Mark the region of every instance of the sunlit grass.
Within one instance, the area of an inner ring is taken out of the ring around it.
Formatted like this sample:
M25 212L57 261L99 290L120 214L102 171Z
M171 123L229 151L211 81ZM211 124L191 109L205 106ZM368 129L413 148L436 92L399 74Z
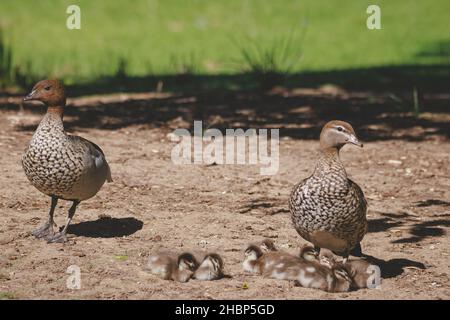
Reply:
M273 46L277 39L287 39L292 31L300 33L306 30L301 47L301 61L289 67L289 72L367 67L385 65L430 64L448 61L437 54L425 55L421 53L434 49L437 43L448 45L450 41L450 25L448 21L450 2L446 0L416 1L376 1L382 8L382 30L367 30L366 25L366 7L373 2L346 0L341 1L287 0L276 1L254 0L232 0L228 1L210 0L177 1L173 0L96 1L82 0L74 1L58 0L1 0L0 5L0 26L4 31L7 45L12 47L12 64L35 75L63 77L68 82L83 78L95 78L101 75L115 75L121 63L125 61L127 75L198 73L241 73L250 65L243 56L256 41L260 52L277 52L282 49ZM66 7L71 4L78 4L81 8L81 30L67 30L66 25ZM231 39L249 45L238 48ZM276 62L278 67L291 63L287 60ZM270 65L270 57L262 65Z

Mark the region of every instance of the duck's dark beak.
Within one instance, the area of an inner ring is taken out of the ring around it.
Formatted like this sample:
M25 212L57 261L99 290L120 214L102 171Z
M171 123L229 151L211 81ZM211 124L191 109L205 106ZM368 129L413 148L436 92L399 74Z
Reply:
M361 143L355 135L351 135L348 141L348 143L350 143L358 146L362 148L363 147L363 143Z
M34 90L31 92L23 98L24 101L28 101L36 99L35 98L34 96L36 92L36 90Z

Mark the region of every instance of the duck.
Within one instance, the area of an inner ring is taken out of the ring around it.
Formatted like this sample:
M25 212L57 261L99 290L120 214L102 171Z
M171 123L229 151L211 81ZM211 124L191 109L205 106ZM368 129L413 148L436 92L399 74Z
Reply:
M289 199L289 206L291 218L295 229L302 238L313 244L317 252L320 253L321 248L329 249L336 254L343 257L343 264L347 261L350 253L355 256L362 256L362 251L360 243L367 231L367 202L361 188L347 176L344 166L339 157L339 153L343 146L350 144L363 147L363 144L359 141L353 128L348 122L334 120L325 124L320 135L320 153L314 171L311 176L303 180L294 186Z
M111 171L103 151L98 145L79 136L67 134L64 128L63 117L66 101L65 88L60 81L53 79L38 81L23 101L40 101L46 105L47 111L33 135L22 157L22 166L26 176L32 185L41 192L51 198L51 203L47 221L31 233L37 238L44 238L50 243L58 242L63 243L67 241L67 230L80 202L94 197L106 181L112 183ZM59 232L54 232L54 212L59 200L64 200L72 202L65 225Z
M203 260L200 265L194 273L192 278L197 280L208 281L216 280L220 279L224 277L224 264L223 260L219 254L215 253L206 254Z

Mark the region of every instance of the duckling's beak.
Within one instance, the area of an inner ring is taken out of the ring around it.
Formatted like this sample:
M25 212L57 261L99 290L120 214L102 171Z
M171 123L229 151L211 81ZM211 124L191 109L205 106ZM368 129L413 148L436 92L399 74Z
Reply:
M355 135L350 135L348 142L349 143L353 144L362 148L363 147L363 143L361 143Z
M37 90L34 90L31 92L23 98L24 101L28 101L36 99L34 97L34 96Z

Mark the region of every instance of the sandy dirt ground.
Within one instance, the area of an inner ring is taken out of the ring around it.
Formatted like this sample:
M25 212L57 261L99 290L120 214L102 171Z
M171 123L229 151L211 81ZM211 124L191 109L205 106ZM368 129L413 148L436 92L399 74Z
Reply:
M448 140L449 114L438 108L415 118L410 114L389 113L383 95L375 96L369 106L360 95L351 96L334 93L317 98L313 92L276 93L266 96L201 97L185 95L128 95L72 99L65 118L67 130L96 142L105 151L112 170L114 182L105 185L95 197L80 204L69 232L69 242L65 244L48 244L31 236L30 232L46 219L51 200L30 185L21 168L21 155L45 110L37 106L20 107L20 97L4 98L0 101L0 298L16 299L360 299L450 299L449 279L450 251L448 232L450 224L450 144ZM349 176L362 187L369 203L369 231L362 242L363 252L378 259L383 278L381 287L344 293L331 293L297 287L293 283L244 274L242 270L243 251L248 243L268 237L279 247L294 254L304 242L292 227L288 206L288 198L293 185L312 172L315 162L320 127L334 116L352 122L365 144L363 149L347 146L340 152ZM167 135L175 128L192 126L192 119L203 119L209 127L280 127L280 170L275 176L261 176L258 165L173 165L170 156L174 144ZM176 251L217 252L222 255L229 278L208 282L193 280L183 284L159 279L144 270L148 254L162 249ZM65 284L69 276L67 267L78 265L81 271L81 289L68 289ZM64 224L70 202L59 201L56 214L57 225ZM430 105L448 105L448 97L429 98ZM210 116L209 106L218 112Z

